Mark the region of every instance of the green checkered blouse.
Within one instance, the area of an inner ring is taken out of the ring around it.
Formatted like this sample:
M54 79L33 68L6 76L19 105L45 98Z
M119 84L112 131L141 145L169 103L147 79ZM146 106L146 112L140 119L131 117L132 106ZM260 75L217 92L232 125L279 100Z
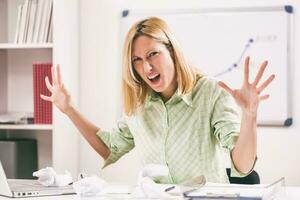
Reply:
M169 169L169 173L168 177L163 177L155 181L162 183L180 183L199 175L205 175L207 181L212 182L228 183L228 178L226 174L226 161L227 157L224 158L224 149L232 150L237 140L240 129L240 121L241 121L236 103L229 93L219 87L216 80L207 77L203 77L198 79L192 91L186 95L180 96L176 93L166 102L164 103L159 95L155 93L147 97L144 106L133 116L125 116L117 123L117 127L110 132L100 131L97 134L110 149L111 153L105 162L104 167L115 162L122 156L134 148L137 148L142 164L163 164L167 165ZM231 161L231 176L242 176L246 175L237 171Z

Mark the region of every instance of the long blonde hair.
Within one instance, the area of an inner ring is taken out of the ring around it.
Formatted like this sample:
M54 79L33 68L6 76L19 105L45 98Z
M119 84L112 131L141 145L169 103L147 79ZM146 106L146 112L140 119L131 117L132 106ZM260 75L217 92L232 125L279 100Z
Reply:
M122 84L123 90L123 101L125 114L129 116L134 114L138 107L144 104L146 98L150 90L147 84L142 80L134 69L132 62L132 50L134 41L140 36L146 36L154 39L160 42L166 46L170 52L172 56L177 76L178 88L178 94L181 95L185 94L191 91L196 81L197 74L199 74L197 70L189 65L178 43L169 28L167 24L161 19L156 17L152 17L143 20L134 24L130 29L126 37L123 52L123 80Z

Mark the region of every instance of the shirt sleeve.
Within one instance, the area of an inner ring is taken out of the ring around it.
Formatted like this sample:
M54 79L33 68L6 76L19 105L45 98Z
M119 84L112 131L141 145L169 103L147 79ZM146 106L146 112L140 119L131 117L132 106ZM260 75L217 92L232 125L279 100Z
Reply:
M238 170L235 166L231 157L231 153L237 141L239 135L241 118L240 117L239 110L235 101L232 96L228 92L223 89L216 83L215 87L215 92L212 98L213 106L213 110L211 120L211 125L213 129L213 132L215 136L220 143L222 147L226 149L230 152L231 166L231 177L242 177L246 176L253 171L254 166L256 162L254 164L251 170L247 173L243 173Z
M134 140L126 122L125 118L123 118L118 121L117 125L118 126L111 131L112 132L102 131L100 130L96 133L99 138L103 141L110 150L111 152L109 156L105 161L103 168L104 168L109 165L116 162L118 160L124 155L134 148Z

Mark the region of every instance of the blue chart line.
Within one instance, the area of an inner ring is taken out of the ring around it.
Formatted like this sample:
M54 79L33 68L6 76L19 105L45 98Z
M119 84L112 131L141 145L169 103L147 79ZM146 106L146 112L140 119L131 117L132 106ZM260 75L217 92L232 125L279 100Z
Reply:
M229 67L223 71L220 72L215 75L214 76L214 77L218 77L222 75L230 72L234 69L236 69L239 65L243 57L247 51L250 47L251 44L255 42L254 41L252 38L250 38L244 48L237 60L236 62L235 62Z

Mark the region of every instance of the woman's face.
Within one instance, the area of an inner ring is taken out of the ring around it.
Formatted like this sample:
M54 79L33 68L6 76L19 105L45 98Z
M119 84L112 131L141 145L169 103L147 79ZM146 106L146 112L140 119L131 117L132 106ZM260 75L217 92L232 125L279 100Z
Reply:
M162 98L165 100L167 100L173 95L177 88L177 83L174 63L172 58L170 52L165 45L149 37L145 36L140 36L133 42L132 58L132 62L135 70L144 81L155 91L161 94Z

